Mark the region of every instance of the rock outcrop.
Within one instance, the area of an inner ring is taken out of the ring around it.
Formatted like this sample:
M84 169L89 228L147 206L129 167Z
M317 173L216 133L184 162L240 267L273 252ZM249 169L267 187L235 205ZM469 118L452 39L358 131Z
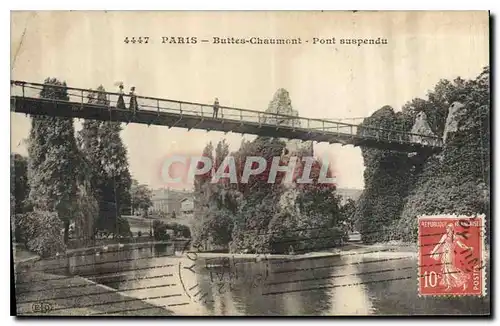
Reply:
M275 93L270 103L268 108L265 112L270 114L262 117L261 122L271 124L294 127L300 127L301 123L298 112L292 108L290 96L288 91L280 87ZM282 156L282 161L288 163L290 157L297 157L296 171L300 171L301 167L301 158L307 156L313 156L313 142L309 141L282 139L286 144ZM297 195L297 190L294 183L285 184L286 189L283 194L280 200L280 205L282 208L287 207L295 207L295 203Z
M417 114L414 125L411 130L411 134L410 138L412 142L428 145L437 145L437 141L431 137L436 137L435 133L432 130L427 120L426 114L422 111ZM419 135L413 135L417 133Z
M449 133L456 132L459 130L459 122L461 118L465 113L465 107L462 103L458 102L454 102L449 108L443 135L443 140L445 144L449 134Z

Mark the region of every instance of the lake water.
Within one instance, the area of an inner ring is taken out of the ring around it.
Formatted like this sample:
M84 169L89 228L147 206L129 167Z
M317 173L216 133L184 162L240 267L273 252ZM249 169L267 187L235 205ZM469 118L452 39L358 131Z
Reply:
M482 298L473 297L451 298L419 297L417 293L417 255L411 252L374 252L363 254L348 251L343 256L292 261L208 258L197 257L194 253L181 257L174 257L173 248L165 245L157 245L146 248L138 249L123 248L120 252L102 253L98 256L92 255L65 258L65 273L85 276L97 282L118 290L129 296L143 299L153 304L162 306L180 315L398 315L432 315L489 314L489 296Z

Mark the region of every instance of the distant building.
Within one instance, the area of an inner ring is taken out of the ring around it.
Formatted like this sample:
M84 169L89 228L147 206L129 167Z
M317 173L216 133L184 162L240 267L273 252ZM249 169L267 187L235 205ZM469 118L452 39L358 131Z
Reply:
M345 204L346 203L348 199L353 199L351 200L357 201L361 195L363 191L363 189L345 188L337 188L336 191L341 197L341 204Z
M161 189L153 190L152 201L153 206L149 209L151 213L157 212L161 212L165 214L170 217L174 211L178 217L181 212L181 201L185 198L193 194L189 191L176 190L165 188Z
M185 197L185 198L181 200L181 205L180 214L179 218L184 219L192 219L194 215L194 201L192 197L192 196L188 197Z

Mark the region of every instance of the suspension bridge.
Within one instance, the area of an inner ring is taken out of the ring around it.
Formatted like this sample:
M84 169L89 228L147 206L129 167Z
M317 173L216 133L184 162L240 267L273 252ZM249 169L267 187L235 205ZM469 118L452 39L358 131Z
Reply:
M443 144L442 138L419 134L414 134L398 130L385 129L324 119L315 119L230 107L220 106L218 116L213 116L213 105L134 95L137 102L137 110L118 106L120 95L127 104L131 95L109 92L100 92L95 90L11 80L11 111L33 115L42 115L58 117L66 117L134 123L191 129L200 129L211 131L229 132L309 141L324 142L408 152L439 152ZM45 87L54 92L58 91L67 93L66 99L40 97L40 92ZM95 96L89 101L89 94ZM101 101L94 101L98 97Z

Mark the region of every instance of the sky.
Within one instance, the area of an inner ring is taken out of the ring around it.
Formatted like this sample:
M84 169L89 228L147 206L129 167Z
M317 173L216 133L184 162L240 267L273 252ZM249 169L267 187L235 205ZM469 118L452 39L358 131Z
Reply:
M278 88L285 88L290 94L293 108L303 117L333 119L366 117L387 104L396 110L415 97L423 97L440 79L475 78L489 62L489 24L487 12L192 12L119 12L13 12L11 16L11 79L41 83L48 76L66 81L70 87L95 88L101 84L109 91L117 91L116 82L123 82L127 91L133 85L139 95L211 104L217 96L221 105L264 111ZM252 140L254 136L150 126L129 123L122 132L122 138L127 147L131 174L140 182L155 188L165 186L160 167L167 156L182 153L200 154L207 143L226 139L232 151L237 150L243 139ZM314 145L315 155L327 157L333 166L339 188L364 188L362 151L355 147L321 143ZM302 38L302 45L180 44L161 44L161 38L173 36L196 37L210 40L214 37L246 38L251 37ZM26 155L26 145L21 141L29 136L30 119L23 114L11 113L11 151ZM345 38L380 38L387 39L388 45L340 45L339 40ZM124 38L149 36L149 44L125 44ZM314 37L327 39L336 38L337 45L304 43ZM76 129L81 128L81 121L76 121Z

